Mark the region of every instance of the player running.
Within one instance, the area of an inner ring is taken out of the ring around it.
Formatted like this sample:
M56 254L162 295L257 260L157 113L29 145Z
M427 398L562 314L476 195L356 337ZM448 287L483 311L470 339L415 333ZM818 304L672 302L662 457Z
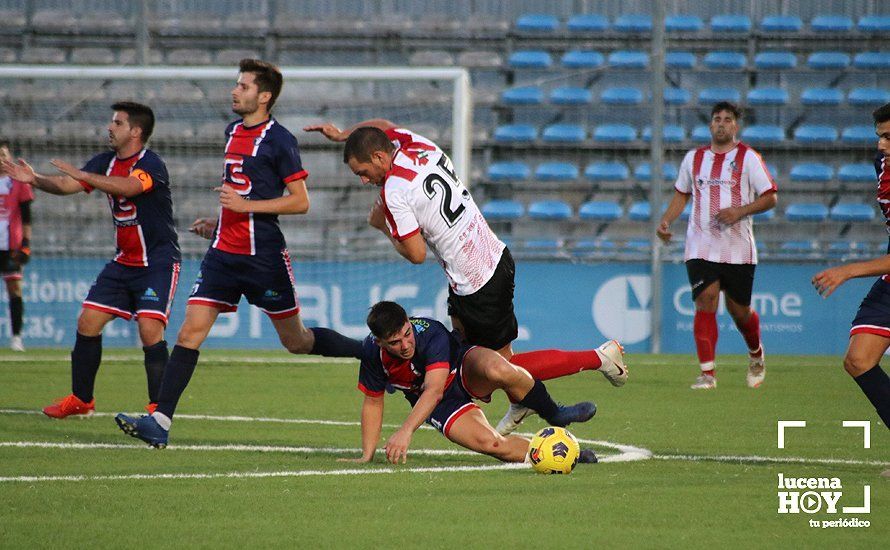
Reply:
M21 334L23 325L24 307L22 293L23 266L28 263L31 254L30 243L32 230L31 221L31 204L35 198L31 186L11 178L0 164L0 273L5 282L9 298L9 305L11 332L10 349L17 352L25 352ZM0 140L0 162L12 160L8 142Z
M154 410L168 353L164 334L180 271L180 251L173 219L169 175L164 161L146 145L155 125L154 113L148 106L131 102L119 102L112 105L113 117L108 127L110 150L96 155L81 169L61 160L53 160L52 164L63 174L50 176L37 173L21 158L16 165L6 160L3 165L12 178L54 195L68 195L80 192L90 193L95 189L106 193L115 227L117 248L115 257L101 271L85 299L77 324L76 342L71 354L72 393L42 410L46 415L56 418L92 414L95 408L94 387L102 351L102 330L113 318L136 319L143 349L149 399L148 411Z

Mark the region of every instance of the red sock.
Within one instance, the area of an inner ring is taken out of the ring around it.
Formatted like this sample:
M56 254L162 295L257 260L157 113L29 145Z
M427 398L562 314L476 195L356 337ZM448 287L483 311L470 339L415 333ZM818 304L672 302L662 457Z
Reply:
M699 362L703 364L713 362L715 358L715 353L718 336L718 328L716 320L716 312L695 311L693 330Z
M595 350L582 351L538 350L513 355L510 362L527 370L534 378L542 381L569 375L585 370L598 369L601 365L601 359Z
M737 324L737 327L743 336L750 353L753 349L756 353L753 355L758 356L761 352L761 342L759 317L756 311L752 310L751 316L749 318L744 324Z

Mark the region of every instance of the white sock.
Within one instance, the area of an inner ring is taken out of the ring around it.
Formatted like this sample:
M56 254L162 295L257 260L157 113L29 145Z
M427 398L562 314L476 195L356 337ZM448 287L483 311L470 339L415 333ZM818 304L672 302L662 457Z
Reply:
M714 360L709 362L701 363L700 366L701 371L705 371L714 370L715 368L715 364Z
M152 416L161 428L162 428L168 432L172 424L172 419L171 419L162 413L158 412L153 412Z

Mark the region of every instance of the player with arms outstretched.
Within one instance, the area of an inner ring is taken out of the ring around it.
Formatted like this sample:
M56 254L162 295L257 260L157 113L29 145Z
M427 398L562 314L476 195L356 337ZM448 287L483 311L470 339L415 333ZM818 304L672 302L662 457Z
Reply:
M17 352L25 352L21 334L23 325L24 309L22 290L23 266L28 263L31 254L30 241L32 235L31 214L31 206L34 196L31 186L25 184L8 176L0 163L0 274L4 279L8 293L11 331L10 348ZM12 162L12 157L8 142L0 139L0 162Z

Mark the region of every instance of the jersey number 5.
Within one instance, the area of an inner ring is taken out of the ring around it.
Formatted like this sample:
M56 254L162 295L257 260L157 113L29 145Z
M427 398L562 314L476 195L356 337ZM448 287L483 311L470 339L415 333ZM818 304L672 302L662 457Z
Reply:
M249 176L243 172L243 159L239 156L227 155L225 159L225 182L235 189L241 195L247 195L251 192L252 186L252 182Z
M456 208L452 207L452 199L454 194L454 190L458 190L458 197L463 196L462 185L457 179L447 156L442 154L437 165L447 176L448 181L439 174L435 173L428 175L424 181L423 186L424 191L427 197L431 200L437 195L437 187L441 190L440 214L448 226L452 227L457 221L465 210L464 204L458 204Z

